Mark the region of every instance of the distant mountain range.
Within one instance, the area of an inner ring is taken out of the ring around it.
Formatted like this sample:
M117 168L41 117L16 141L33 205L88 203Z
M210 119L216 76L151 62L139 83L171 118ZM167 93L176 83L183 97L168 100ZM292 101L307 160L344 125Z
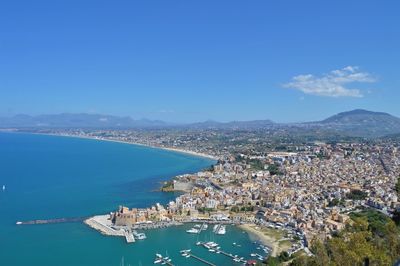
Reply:
M121 117L108 115L90 114L83 113L79 114L63 113L64 114L44 115L33 116L27 115L16 115L12 117L0 117L0 128L10 127L21 128L140 128L159 127L163 127L168 124L162 121L145 119L135 120L129 117Z
M131 128L135 129L142 128L169 128L173 127L191 129L210 129L253 130L279 128L289 128L293 130L299 128L306 129L309 134L323 131L353 137L377 137L400 134L400 118L381 112L375 112L358 109L352 111L339 113L324 120L315 122L286 124L276 123L270 120L237 121L227 122L207 121L198 123L186 124L174 124L165 122L158 120L151 120L145 119L135 120L129 117L121 117L108 115L90 114L74 114L66 113L62 114L33 116L27 115L16 115L12 117L0 117L0 128L105 128L114 129L119 128L124 129Z

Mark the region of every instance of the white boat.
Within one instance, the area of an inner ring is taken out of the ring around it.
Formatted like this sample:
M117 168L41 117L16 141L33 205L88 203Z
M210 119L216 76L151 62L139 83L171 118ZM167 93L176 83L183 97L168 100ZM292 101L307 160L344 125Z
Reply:
M154 264L157 264L162 262L162 260L160 259L156 259L154 262Z
M207 224L203 224L203 230L207 230L208 229L208 225Z
M188 258L192 255L187 254L185 257Z
M3 192L4 190L5 192L6 187L4 184L2 187Z
M23 223L19 221L18 222L17 220L16 225L21 225Z
M213 232L216 232L219 226L220 225L214 225L213 230Z
M135 238L139 240L143 240L147 238L145 234L143 233L134 233Z
M216 233L216 234L221 235L227 234L226 233L226 227L223 225L221 225Z
M158 258L162 258L162 255L157 253L156 254L157 259Z
M199 232L199 230L195 228L192 228L186 231L187 233L198 234Z
M211 242L207 242L206 244L211 247L214 248L218 246L218 244L214 242L210 241Z
M201 225L200 224L196 224L195 226L194 224L194 228L201 228Z

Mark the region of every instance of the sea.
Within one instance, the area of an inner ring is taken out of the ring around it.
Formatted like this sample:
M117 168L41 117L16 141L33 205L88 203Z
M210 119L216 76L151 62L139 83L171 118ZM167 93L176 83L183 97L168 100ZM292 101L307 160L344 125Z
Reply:
M181 257L179 250L191 249L194 254L216 265L239 265L224 255L209 252L205 248L196 245L196 241L216 241L224 251L250 259L250 253L262 253L250 235L234 226L228 226L226 235L216 235L212 233L212 227L198 235L189 234L185 231L194 225L186 224L182 226L144 231L148 238L128 245L124 238L104 236L80 222L33 225L16 225L17 221L45 219L84 217L99 214L105 214L115 210L121 205L132 207L148 207L156 203L166 204L178 196L178 193L158 191L162 182L180 174L197 172L215 163L209 159L160 149L121 143L69 137L19 133L1 133L0 134L0 265L8 266L19 265L61 266L74 265L154 265L155 253L171 257L173 265L206 265L192 258Z

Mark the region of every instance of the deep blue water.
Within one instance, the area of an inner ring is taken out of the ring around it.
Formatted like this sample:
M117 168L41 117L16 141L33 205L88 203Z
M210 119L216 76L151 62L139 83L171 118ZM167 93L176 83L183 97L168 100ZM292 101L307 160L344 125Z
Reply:
M123 256L126 265L151 265L155 251L162 253L168 252L178 265L202 265L192 261L185 261L179 255L178 251L193 246L198 237L185 234L183 228L171 228L146 232L149 238L142 242L129 245L124 243L124 239L103 236L81 223L16 226L15 221L22 220L85 216L106 213L114 210L121 204L131 207L146 207L158 202L164 204L177 196L173 193L165 193L154 191L160 186L160 182L179 174L195 172L211 165L211 160L168 151L126 144L75 138L13 133L0 133L0 186L6 185L6 191L0 191L0 265L119 265ZM231 240L245 244L250 243L248 235L231 226L227 235L218 240L228 249L232 249ZM220 265L232 265L225 258L214 255L209 259ZM205 232L200 239L211 238L211 233ZM249 248L236 251L248 256ZM197 253L207 256L202 249L198 248Z

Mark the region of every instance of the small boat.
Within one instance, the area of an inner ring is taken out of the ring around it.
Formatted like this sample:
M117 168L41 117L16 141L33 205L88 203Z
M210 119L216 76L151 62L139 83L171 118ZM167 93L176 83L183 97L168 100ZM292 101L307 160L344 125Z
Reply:
M145 234L143 233L134 233L135 238L139 240L143 240L147 238Z
M193 234L198 234L199 233L199 229L193 228L190 229L185 232Z
M201 228L201 225L199 224L197 224L193 227L196 228Z
M192 255L186 254L188 255L185 255L186 258L188 258Z
M157 264L162 262L162 260L160 259L156 259L154 262L154 264Z
M216 234L221 235L227 234L226 233L226 227L223 225L221 225L216 232Z
M16 225L21 225L23 223L19 221L18 222L17 220Z
M2 187L3 192L4 190L5 192L6 187L4 184Z

